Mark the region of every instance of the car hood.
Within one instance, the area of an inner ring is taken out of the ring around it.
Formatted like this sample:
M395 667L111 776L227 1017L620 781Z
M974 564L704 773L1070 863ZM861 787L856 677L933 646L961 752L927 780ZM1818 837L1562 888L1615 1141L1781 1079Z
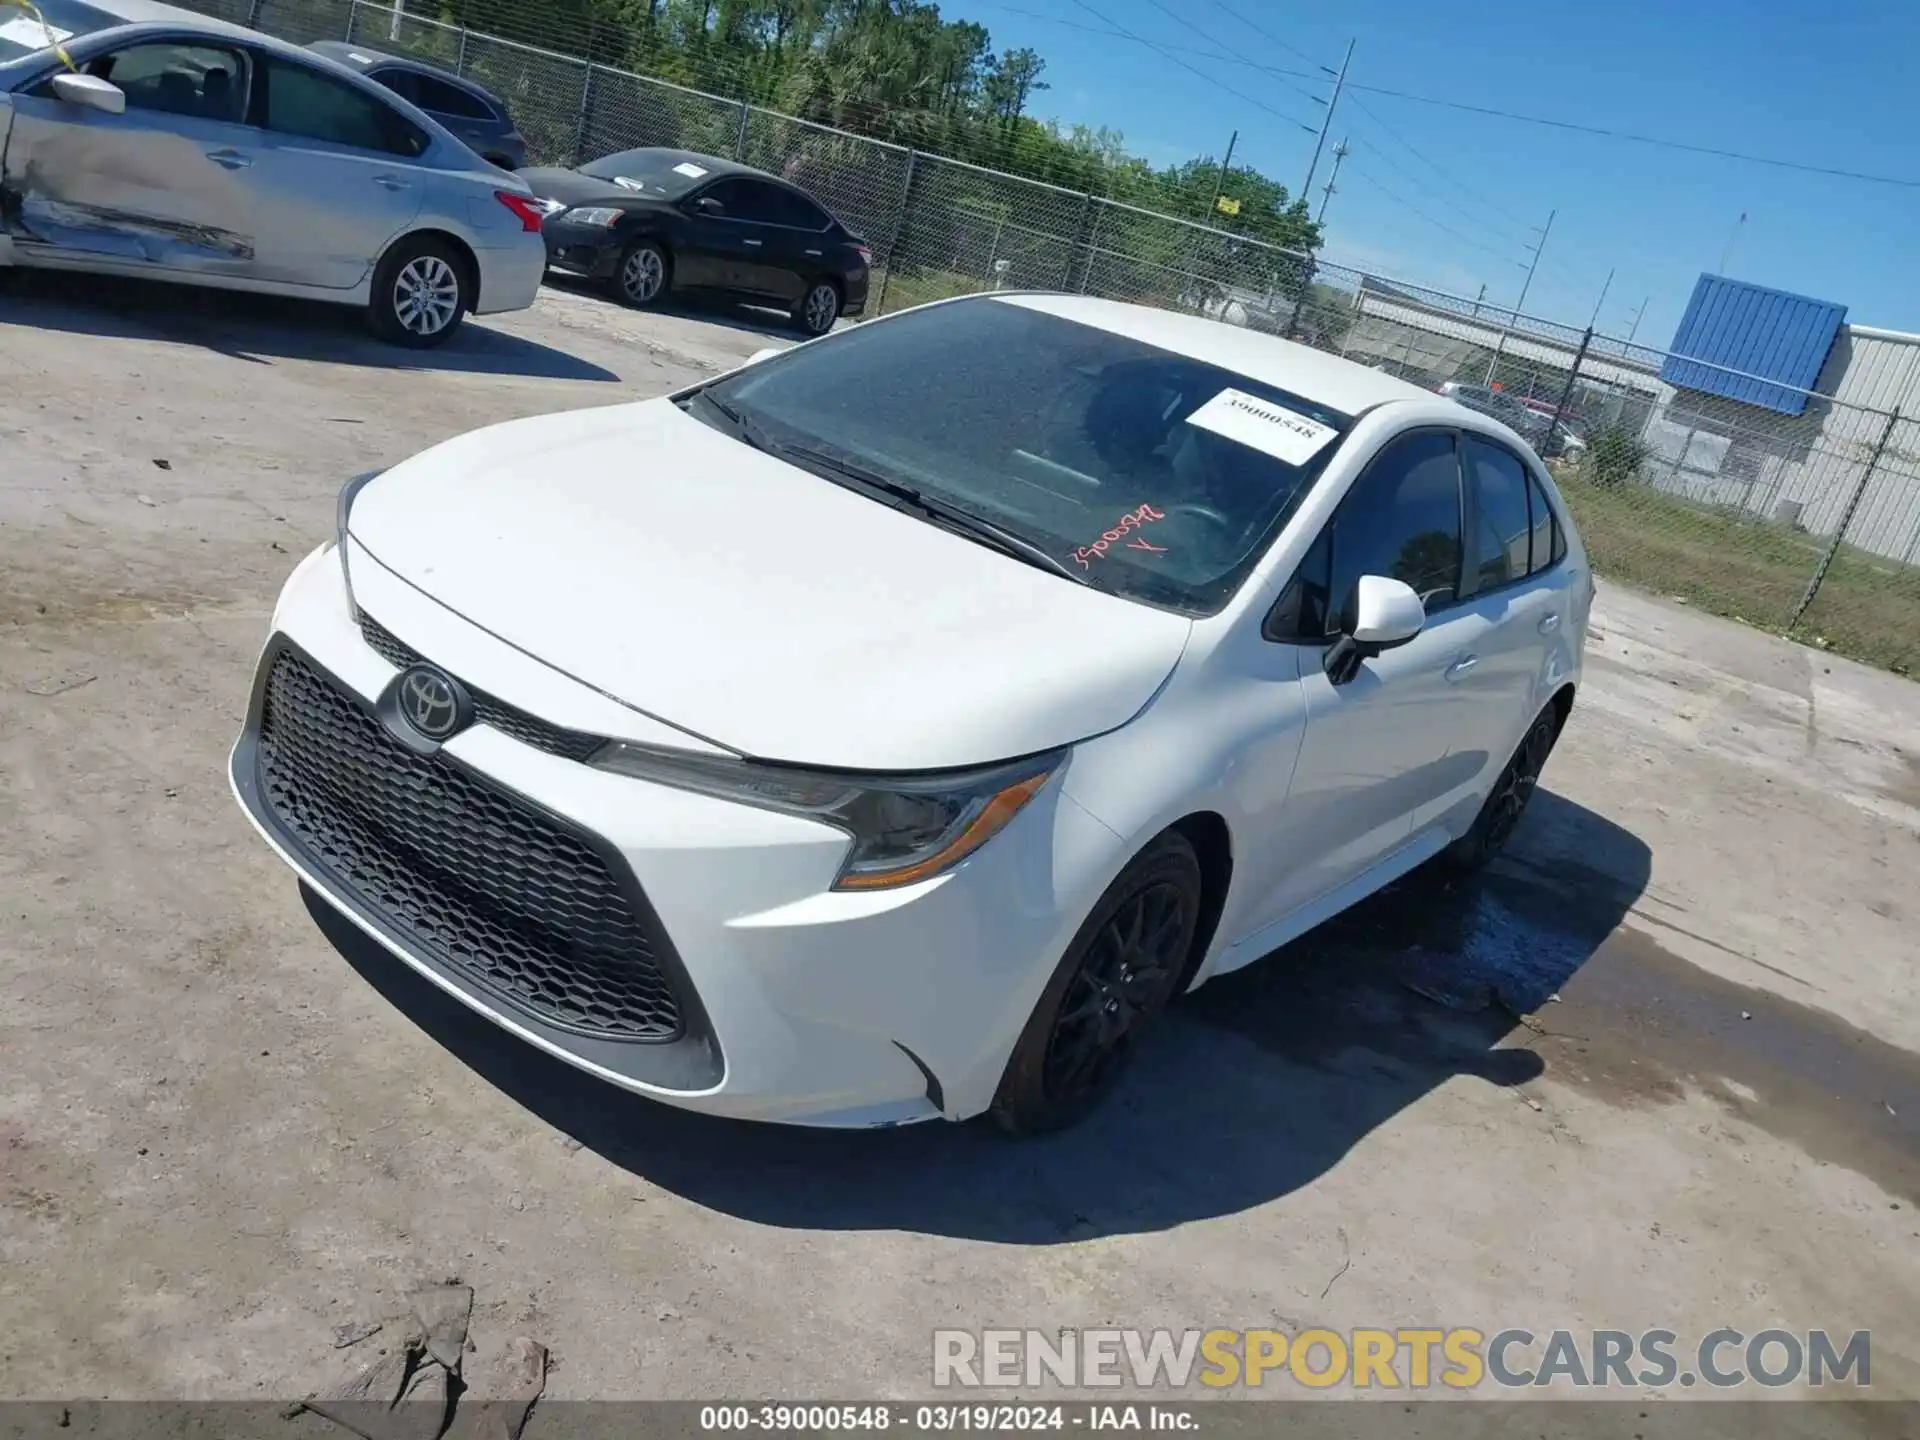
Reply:
M390 470L361 491L351 514L351 535L377 561L461 616L579 681L699 738L745 755L833 768L910 771L979 764L1059 747L1125 724L1157 693L1181 655L1192 626L1187 619L1080 586L796 468L710 428L665 399L509 422L453 439Z
M666 204L664 197L645 195L609 181L587 176L576 170L553 167L531 167L516 172L531 188L537 197L557 201L571 208L588 204L618 204L626 208L637 204Z

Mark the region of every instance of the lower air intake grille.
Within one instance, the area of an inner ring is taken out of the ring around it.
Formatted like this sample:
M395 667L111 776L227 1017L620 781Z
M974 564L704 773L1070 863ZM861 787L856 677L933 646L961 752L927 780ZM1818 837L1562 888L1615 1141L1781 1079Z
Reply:
M441 755L421 758L400 745L381 724L295 653L284 650L271 664L260 722L257 775L262 800L303 850L391 934L476 986L549 1023L582 1034L617 1040L671 1040L683 1030L679 1002L660 965L651 915L643 918L606 859L585 838L528 802Z

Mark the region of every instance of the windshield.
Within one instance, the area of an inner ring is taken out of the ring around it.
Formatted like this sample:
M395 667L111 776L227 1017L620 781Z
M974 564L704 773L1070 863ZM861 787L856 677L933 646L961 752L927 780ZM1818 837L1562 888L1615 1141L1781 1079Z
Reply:
M42 19L21 8L0 4L0 64L11 62L49 47L121 23L114 17L84 4L65 3L61 0L41 0L37 7Z
M579 167L582 173L593 178L610 181L632 191L669 199L680 198L713 173L700 157L677 151L657 149L638 149L610 155Z
M1042 551L1073 578L1116 595L1192 615L1213 614L1225 604L1311 487L1350 424L1350 417L1231 371L1004 300L970 300L933 307L853 330L719 381L705 392L772 442L823 455L991 523Z

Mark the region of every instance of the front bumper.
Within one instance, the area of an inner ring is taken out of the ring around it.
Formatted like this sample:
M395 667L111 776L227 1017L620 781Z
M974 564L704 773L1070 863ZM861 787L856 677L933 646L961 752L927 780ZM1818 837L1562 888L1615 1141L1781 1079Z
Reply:
M598 280L611 278L617 266L621 248L609 228L571 224L562 215L549 220L543 230L545 249L545 265L556 272Z
M262 698L270 669L281 654L301 655L355 708L376 712L401 672L369 645L351 611L336 554L326 549L302 562L282 594L248 720L230 760L234 793L258 830L311 887L374 939L448 993L533 1045L620 1087L689 1108L747 1118L842 1126L894 1124L937 1116L961 1119L988 1107L1013 1044L1073 932L1124 859L1116 837L1067 798L1057 778L1001 834L953 872L902 891L855 895L828 889L844 855L845 837L823 825L616 776L538 748L491 724L477 723L447 741L438 757L587 838L658 925L663 963L685 1022L679 1035L653 1041L586 1035L483 983L387 916L279 816L261 786ZM530 685L529 661L394 580L356 548L353 559L357 597L389 630L473 687L558 724L573 724L605 699L550 671Z

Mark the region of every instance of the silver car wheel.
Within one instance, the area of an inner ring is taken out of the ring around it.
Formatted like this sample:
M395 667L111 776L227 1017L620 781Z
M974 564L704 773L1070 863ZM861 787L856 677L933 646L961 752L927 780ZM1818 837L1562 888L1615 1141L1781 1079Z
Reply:
M627 256L622 269L621 282L626 295L637 304L643 305L652 301L659 293L663 285L665 276L664 264L660 253L650 247L643 246L635 249Z
M394 295L395 314L402 328L424 337L436 336L458 318L460 307L460 281L452 266L438 255L421 255L408 262L396 277Z
M837 317L838 301L837 294L832 287L823 283L814 287L807 297L804 315L805 325L809 332L822 335L830 328Z

